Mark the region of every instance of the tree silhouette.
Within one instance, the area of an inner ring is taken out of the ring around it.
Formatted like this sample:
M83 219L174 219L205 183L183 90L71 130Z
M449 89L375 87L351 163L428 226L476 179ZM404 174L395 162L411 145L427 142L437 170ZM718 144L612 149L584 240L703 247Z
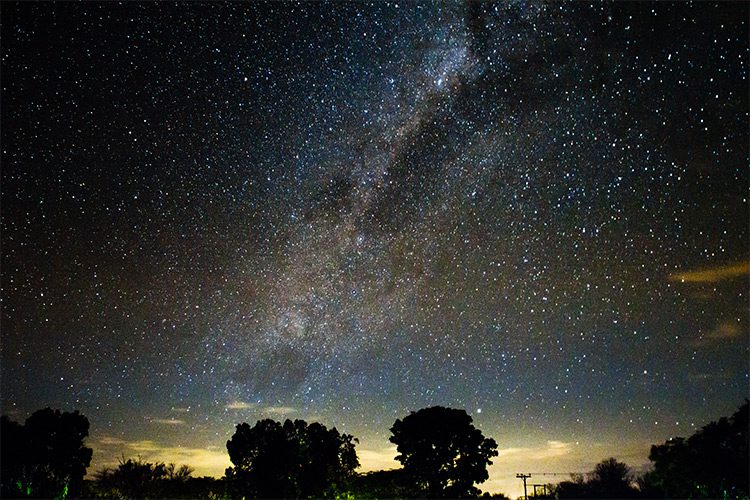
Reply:
M178 469L174 463L168 463L165 468L166 475L166 479L172 481L185 481L190 478L195 469L183 463Z
M356 439L349 435L340 433L334 428L330 430L320 423L307 424L304 420L286 420L284 424L268 419L258 421L252 428L246 423L238 424L235 433L227 443L227 448L233 467L227 468L226 477L232 491L236 495L262 498L317 497L328 496L353 476L354 469L359 465L354 446Z
M472 418L463 410L435 406L412 412L402 420L397 419L391 429L392 435L390 441L396 444L399 455L395 458L402 463L405 474L416 488L414 494L434 498L453 498L477 496L480 492L473 484L484 482L488 477L486 467L492 463L490 459L497 455L497 444L493 439L485 438L481 431L472 426Z
M0 420L0 498L10 498L20 496L27 496L31 494L29 485L30 481L26 472L26 450L23 426L3 415Z
M76 496L81 493L84 477L92 456L92 449L85 447L83 441L88 436L89 426L88 419L76 411L72 413L47 408L34 412L22 426L3 416L0 445L2 449L2 496L7 498L20 496L44 498Z
M554 486L555 497L559 499L584 499L592 497L590 490L582 474L574 474L570 481L563 481Z
M740 498L748 496L750 462L748 446L748 400L729 418L724 417L703 427L687 439L681 438L673 438L660 445L652 446L649 457L654 466L653 471L649 472L644 479L645 486L667 497Z
M595 496L601 498L632 498L636 496L638 492L632 487L634 478L630 467L623 463L611 457L597 464L590 475L589 486Z
M639 491L634 486L634 479L631 469L624 463L618 461L614 458L609 458L602 461L595 466L594 470L589 473L586 481L582 475L575 476L572 481L565 481L560 483L554 488L556 497L561 499L588 498L594 499L598 498L623 499L639 497Z
M150 491L154 482L167 476L165 464L161 463L154 464L143 461L139 458L126 460L123 458L116 469L105 468L97 472L95 476L98 489L112 496L127 498L145 498Z
M215 481L210 478L199 479L191 477L193 469L187 465L183 465L178 468L174 463L166 464L159 462L154 463L146 462L140 458L124 460L124 456L116 469L105 468L95 473L95 481L94 496L109 498L196 498L205 496L210 493Z

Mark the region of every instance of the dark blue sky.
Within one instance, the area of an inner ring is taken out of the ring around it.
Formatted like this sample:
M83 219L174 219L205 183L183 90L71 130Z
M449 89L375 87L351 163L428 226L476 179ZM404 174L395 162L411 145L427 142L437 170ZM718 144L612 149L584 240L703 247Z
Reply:
M221 473L234 424L266 416L316 419L359 437L363 465L379 468L392 454L387 439L392 421L417 408L437 404L465 408L502 451L486 489L510 491L518 467L583 470L612 454L636 466L647 462L648 446L732 412L748 393L748 184L747 3L509 3L255 3L221 4L3 3L2 8L2 411L18 419L43 406L80 410L91 419L95 466L109 463L122 453L195 462L200 471Z

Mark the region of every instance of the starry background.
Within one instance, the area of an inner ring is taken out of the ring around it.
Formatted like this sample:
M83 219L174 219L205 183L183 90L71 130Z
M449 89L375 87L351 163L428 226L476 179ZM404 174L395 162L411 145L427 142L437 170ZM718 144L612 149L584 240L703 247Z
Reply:
M363 470L394 466L388 428L410 410L437 404L465 408L501 448L484 489L518 495L517 471L584 471L611 454L637 467L647 463L648 446L733 412L748 393L748 3L541 3L22 3L2 3L2 412L20 420L43 406L81 410L92 423L93 471L122 455L192 463L200 473L221 475L228 462L224 444L238 422L266 417L317 420L358 437Z

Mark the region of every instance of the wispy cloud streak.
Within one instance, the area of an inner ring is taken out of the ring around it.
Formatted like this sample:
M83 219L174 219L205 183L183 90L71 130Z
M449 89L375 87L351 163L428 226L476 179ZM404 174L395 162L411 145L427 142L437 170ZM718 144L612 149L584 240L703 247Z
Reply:
M750 261L746 261L733 264L698 270L687 271L673 274L669 277L671 281L686 283L713 283L725 280L731 279L750 274Z

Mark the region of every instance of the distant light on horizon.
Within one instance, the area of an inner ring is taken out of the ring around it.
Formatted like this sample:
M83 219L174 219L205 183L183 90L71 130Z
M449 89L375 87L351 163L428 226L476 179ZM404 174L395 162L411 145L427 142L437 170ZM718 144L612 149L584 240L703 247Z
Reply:
M78 409L90 419L94 468L136 454L223 473L227 442L238 424L266 419L317 421L358 438L363 467L392 467L396 453L388 439L395 421L421 408L438 405L464 409L499 449L484 490L518 493L518 471L586 470L611 455L636 468L648 463L648 447L730 413L748 396L749 274L747 58L749 3L585 3L373 3L5 3L2 7L1 318L2 409L20 422L38 408Z

